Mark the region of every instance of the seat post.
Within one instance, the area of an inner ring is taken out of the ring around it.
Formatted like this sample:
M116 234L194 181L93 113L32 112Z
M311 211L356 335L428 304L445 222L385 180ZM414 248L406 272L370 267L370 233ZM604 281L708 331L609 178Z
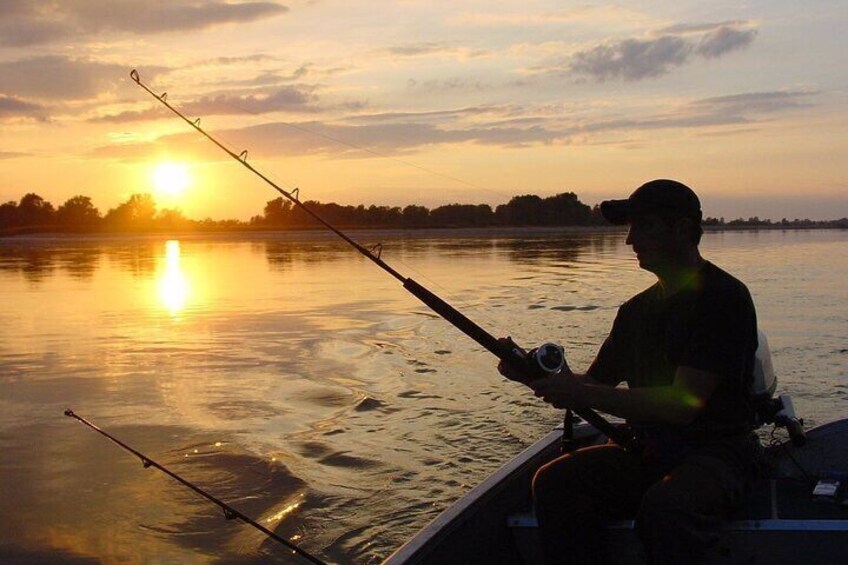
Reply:
M574 438L574 428L575 416L573 412L570 408L567 408L564 415L563 424L563 431L560 448L562 454L569 453L577 449L578 445Z

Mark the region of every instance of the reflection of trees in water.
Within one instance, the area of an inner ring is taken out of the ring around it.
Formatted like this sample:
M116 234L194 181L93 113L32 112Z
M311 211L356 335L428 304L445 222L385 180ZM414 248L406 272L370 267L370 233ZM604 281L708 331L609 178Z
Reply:
M488 237L472 238L463 237L462 239L443 239L427 242L429 250L435 251L445 254L461 254L479 252L487 252L496 248L496 241Z
M93 248L76 248L63 254L59 254L57 258L57 263L75 279L88 280L92 278L97 268L101 253L99 249Z
M147 241L129 245L123 245L116 247L110 247L105 251L110 261L118 265L124 270L128 271L135 277L140 277L151 276L155 273L157 265L157 257L161 254L163 245L161 241Z
M540 260L545 260L559 262L573 262L578 260L580 256L589 251L591 256L604 256L615 251L624 239L621 233L582 233L580 234L570 234L534 236L522 238L518 237L497 240L497 248L506 249L511 259L521 263L536 263Z
M505 252L511 260L523 263L536 262L543 260L562 262L576 261L586 251L603 256L615 252L623 242L624 236L620 232L586 233L557 233L528 231L524 233L520 230L511 230L508 234L483 232L472 234L465 230L443 231L420 231L404 232L397 230L353 232L354 239L368 250L378 243L383 244L383 258L389 263L410 255L469 256L482 254ZM296 262L322 262L339 260L349 253L356 253L349 245L341 241L333 241L331 233L329 241L283 240L271 240L255 244L254 250L263 250L270 265L276 269L286 269Z
M62 269L74 278L84 280L90 279L96 270L101 250L94 246L71 246L50 241L52 242L23 242L10 245L0 245L0 271L15 273L21 273L29 282L40 282L46 279L57 269Z
M288 241L267 241L260 245L264 246L264 252L270 267L275 270L286 270L296 263L322 263L339 260L346 257L349 253L354 252L350 246L342 241L336 242L329 241L323 242Z
M0 272L13 273L21 273L29 282L40 282L60 271L77 280L90 280L98 269L101 258L105 256L113 263L137 277L153 276L157 267L157 258L161 253L162 241L141 241L116 245L107 241L18 240L0 243Z
M575 236L571 234L557 237L541 237L513 238L497 241L498 247L506 249L510 258L514 261L522 263L536 263L540 260L546 260L560 262L575 262L586 247L590 245L591 238L583 235Z

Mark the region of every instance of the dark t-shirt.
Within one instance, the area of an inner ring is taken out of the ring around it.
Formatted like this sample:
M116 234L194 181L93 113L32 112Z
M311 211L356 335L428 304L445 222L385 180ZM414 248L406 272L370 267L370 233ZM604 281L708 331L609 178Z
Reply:
M669 297L662 296L660 284L655 284L623 304L619 310L610 333L588 371L592 379L614 386L623 381L631 388L672 385L677 367L684 366L714 373L722 379L695 420L687 426L657 425L676 436L700 442L709 438L733 433L751 423L752 415L749 392L753 381L754 358L757 345L757 326L755 310L749 291L744 284L711 263L706 262L690 285Z

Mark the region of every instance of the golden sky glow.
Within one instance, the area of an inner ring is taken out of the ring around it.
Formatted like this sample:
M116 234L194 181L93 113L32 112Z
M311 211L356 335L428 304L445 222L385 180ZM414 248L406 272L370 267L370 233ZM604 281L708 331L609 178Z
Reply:
M848 140L848 50L843 36L848 17L843 0L801 3L784 0L753 3L680 1L631 4L567 2L557 0L448 2L413 0L379 3L349 0L275 2L200 0L142 3L126 0L51 3L37 0L4 4L0 30L0 202L34 191L57 206L76 194L88 195L103 213L137 192L153 192L162 207L180 207L189 218L249 218L277 195L159 105L128 78L136 67L143 80L238 152L249 149L252 163L285 188L299 187L305 198L351 204L503 203L515 194L573 191L587 204L624 195L649 178L674 177L689 183L701 194L707 216L833 219L848 215L846 184ZM164 161L188 167L188 181L164 180L152 184L150 173Z

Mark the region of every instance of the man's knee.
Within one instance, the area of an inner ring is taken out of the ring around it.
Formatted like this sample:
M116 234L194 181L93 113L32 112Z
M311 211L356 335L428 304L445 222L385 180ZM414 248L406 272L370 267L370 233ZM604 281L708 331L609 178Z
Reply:
M666 478L652 485L644 495L636 518L636 534L645 545L649 553L655 556L655 561L663 563L667 560L657 559L659 555L672 558L668 562L676 562L674 556L698 554L715 538L719 517L708 512L704 512L703 503L699 499L697 487L692 485L682 485Z
M595 447L584 448L562 456L542 466L537 472L534 478L534 488L548 490L552 488L560 489L565 485L569 485L573 488L578 487L583 483L597 478L596 473L609 466L611 450L603 446L593 446Z
M533 481L533 496L536 501L548 505L577 505L581 507L596 506L602 509L609 506L621 506L620 493L627 490L632 481L627 479L631 473L625 464L627 455L618 448L612 448L605 446L597 446L580 450L559 458L545 465L538 470ZM628 500L632 497L623 497Z
M535 499L559 499L574 491L575 484L579 475L577 471L579 463L575 461L572 455L567 455L551 462L538 469L533 479L532 486L533 495Z

